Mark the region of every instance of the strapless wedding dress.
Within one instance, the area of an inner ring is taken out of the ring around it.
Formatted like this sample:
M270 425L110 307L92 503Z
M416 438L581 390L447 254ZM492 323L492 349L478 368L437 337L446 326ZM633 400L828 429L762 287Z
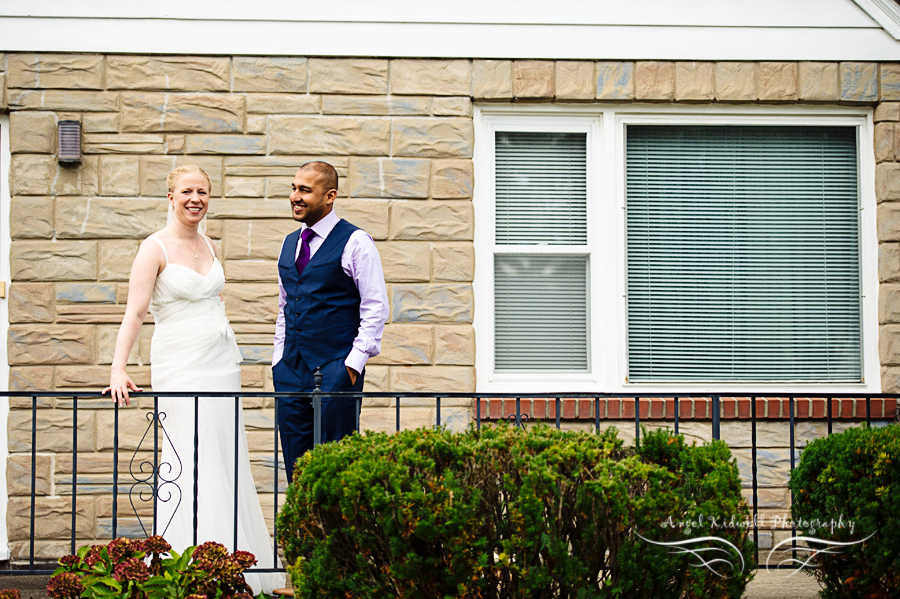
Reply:
M224 270L216 258L208 273L202 275L188 267L169 263L165 244L155 236L151 238L161 246L166 257L166 267L157 277L150 305L155 324L151 345L151 380L153 390L158 392L189 391L234 392L238 399L241 388L240 353L219 295L225 286ZM235 425L235 400L230 398L199 398L198 515L196 545L212 540L223 544L231 551L237 549L252 552L258 560L257 568L281 567L278 560L273 560L273 543L263 516L250 468L247 441L239 398ZM193 544L194 400L192 396L181 398L159 398L160 416L167 438L162 439L162 456L159 469L159 497L157 513L157 529L179 554ZM255 594L284 586L285 578L282 573L245 574ZM234 490L235 426L238 444L238 480L237 501L238 521L237 548L234 547Z

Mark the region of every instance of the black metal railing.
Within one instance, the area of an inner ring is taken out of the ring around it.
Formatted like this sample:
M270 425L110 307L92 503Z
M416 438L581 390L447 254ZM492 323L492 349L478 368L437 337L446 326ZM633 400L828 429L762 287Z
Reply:
M757 460L757 424L766 415L758 413L759 396L730 394L696 393L692 394L544 393L533 394L428 392L367 392L362 393L327 393L328 397L356 399L358 415L364 399L388 398L394 400L395 430L401 430L402 400L433 400L435 409L434 427L442 427L441 400L468 400L474 403L473 425L479 429L487 421L506 419L519 426L538 420L523 409L523 401L544 401L556 406L551 420L557 429L563 427L562 403L571 400L590 401L592 406L593 430L599 433L602 421L620 421L632 418L601 418L601 407L612 401L632 401L635 441L640 440L643 400L665 400L673 405L672 417L651 415L649 406L643 418L672 424L675 434L679 433L682 419L680 401L703 401L710 409L691 421L710 422L710 437L721 440L722 401L749 400L750 418L740 417L735 406L734 418L749 421L751 436L752 539L759 547L759 488ZM321 404L324 393L317 387L313 393L295 394L264 392L243 392L237 397L232 393L136 393L131 395L133 401L152 397L153 409L145 414L147 426L132 454L129 471L132 481L128 490L129 502L144 535L161 533L157 516L159 503L183 498L183 492L179 482L186 469L182 457L174 453L178 465L160 461L160 443L171 443L166 430L166 413L159 408L159 399L169 397L192 398L194 403L193 453L191 463L193 542L197 543L198 504L199 456L199 402L201 398L219 398L223 403L232 402L236 423L240 421L241 398L301 398L310 400L314 410L314 444L321 443ZM78 401L108 402L114 411L111 539L119 536L119 496L120 414L123 409L96 392L0 392L0 397L30 399L31 420L30 441L30 521L27 561L20 551L12 556L11 573L32 574L50 574L54 568L49 556L35 558L36 525L39 399L64 398L72 400L72 443L71 528L70 549L73 554L77 548L78 452ZM791 473L795 467L795 428L797 419L827 422L827 434L833 434L833 401L846 399L865 402L865 418L859 417L854 408L849 418L841 415L840 420L872 423L872 400L879 400L895 406L899 395L877 394L795 394L768 393L765 398L777 397L788 402L787 416L767 419L789 422L788 444ZM276 400L273 430L273 473L274 517L278 512L280 458L277 404ZM234 548L238 549L238 528L239 426L234 427ZM810 408L802 418L797 418L795 402L799 399L824 400L828 410L816 417ZM500 415L483 413L484 404L493 400L515 401L513 411ZM135 502L152 503L152 523L145 527L139 507ZM140 458L143 445L152 442L151 458ZM273 540L272 563L277 564L278 544ZM285 571L279 568L253 568L251 572ZM273 528L272 538L277 539L277 528ZM22 411L21 400L15 410ZM755 559L759 563L759 549Z

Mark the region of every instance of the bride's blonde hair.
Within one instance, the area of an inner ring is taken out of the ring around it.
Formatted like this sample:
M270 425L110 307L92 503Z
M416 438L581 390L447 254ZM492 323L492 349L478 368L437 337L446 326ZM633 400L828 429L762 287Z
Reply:
M170 193L173 193L176 183L181 176L189 173L202 175L207 181L208 186L211 187L210 177L208 175L203 169L196 165L183 165L172 170L168 175L166 179L167 188Z

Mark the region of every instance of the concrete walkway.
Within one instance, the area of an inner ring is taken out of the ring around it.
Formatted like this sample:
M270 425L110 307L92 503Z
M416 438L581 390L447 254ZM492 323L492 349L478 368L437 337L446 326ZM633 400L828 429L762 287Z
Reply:
M814 579L802 573L788 577L789 571L763 571L758 572L755 578L750 584L743 599L816 599L819 588ZM0 590L16 588L21 591L22 599L49 599L45 590L49 576L12 576L0 572Z

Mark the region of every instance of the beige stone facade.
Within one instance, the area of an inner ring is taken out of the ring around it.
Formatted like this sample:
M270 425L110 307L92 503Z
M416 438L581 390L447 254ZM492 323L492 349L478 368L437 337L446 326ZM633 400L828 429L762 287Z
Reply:
M373 235L383 259L391 306L382 352L367 368L367 391L474 391L476 386L473 283L475 266L473 192L474 102L582 103L605 102L862 105L875 107L875 145L881 299L879 315L883 391L900 389L900 64L841 62L728 62L364 59L290 57L10 54L2 57L0 106L9 113L10 146L11 238L8 346L11 390L58 390L61 397L38 401L38 516L42 526L35 555L49 558L69 549L72 417L67 393L106 386L116 333L124 310L129 269L140 240L165 225L165 175L175 166L192 163L202 166L212 178L209 229L226 272L226 307L244 356L243 383L247 391L271 391L271 341L277 309L276 261L282 237L295 228L286 200L296 167L312 158L328 160L341 176L336 212ZM105 401L84 401L78 407L78 537L85 540L107 537L111 529L112 411ZM26 555L31 400L14 399L10 416L9 527L14 559ZM244 403L254 469L266 516L272 519L272 401L247 399ZM74 168L56 163L57 122L66 118L82 122L84 161ZM131 482L126 467L146 425L142 409L122 410L122 483ZM153 324L149 316L128 363L138 385L149 386L149 344ZM363 415L363 428L394 429L394 400L369 400ZM459 428L471 420L471 402L443 402L442 421ZM434 423L433 401L403 409L404 427ZM119 500L120 533L138 530L125 496Z

